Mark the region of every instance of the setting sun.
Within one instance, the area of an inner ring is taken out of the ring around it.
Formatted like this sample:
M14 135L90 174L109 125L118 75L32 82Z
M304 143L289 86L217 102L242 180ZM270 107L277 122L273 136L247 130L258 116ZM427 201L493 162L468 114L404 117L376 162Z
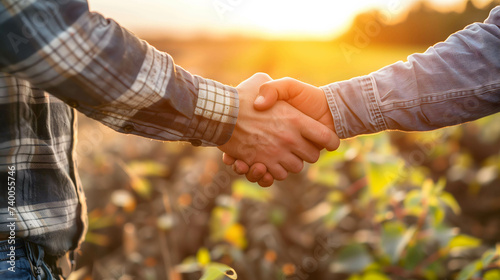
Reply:
M126 27L139 34L157 35L166 35L178 37L194 37L202 34L215 36L234 35L251 36L269 39L330 39L342 33L348 26L357 14L372 8L377 8L390 20L398 18L415 1L375 0L342 1L320 0L303 1L291 0L255 0L251 1L233 0L130 0L123 1L113 0L90 0L91 9L115 20ZM441 8L448 8L465 2L462 0L449 0L445 1L428 1Z

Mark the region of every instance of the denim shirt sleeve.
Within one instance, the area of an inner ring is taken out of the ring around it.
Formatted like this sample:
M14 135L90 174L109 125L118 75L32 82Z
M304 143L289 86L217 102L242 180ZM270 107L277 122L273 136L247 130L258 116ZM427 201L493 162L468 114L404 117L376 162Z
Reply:
M484 23L475 23L452 35L445 41L430 47L425 53L409 55L407 62L398 62L365 76L359 77L346 81L338 82L322 87L326 95L333 117L336 131L340 138L346 138L388 130L417 131L426 131L471 121L500 111L500 6L496 6Z

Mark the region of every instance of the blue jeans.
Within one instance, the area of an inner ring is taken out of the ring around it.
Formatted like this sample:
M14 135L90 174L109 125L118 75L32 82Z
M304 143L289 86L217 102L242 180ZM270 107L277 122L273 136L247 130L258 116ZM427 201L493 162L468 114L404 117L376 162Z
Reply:
M52 274L49 266L44 259L45 252L42 247L33 243L25 241L21 239L13 239L9 245L9 241L0 241L0 279L5 280L47 280L60 279L59 277Z

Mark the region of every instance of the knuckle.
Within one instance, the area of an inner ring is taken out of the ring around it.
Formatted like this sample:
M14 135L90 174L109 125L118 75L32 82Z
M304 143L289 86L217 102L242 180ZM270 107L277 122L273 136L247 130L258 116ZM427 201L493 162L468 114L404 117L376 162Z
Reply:
M293 136L287 135L285 135L283 139L283 142L289 147L294 145L296 141L296 140Z
M300 123L304 117L299 113L295 112L289 116L290 120L294 123Z
M296 143L296 136L286 131L281 130L280 132L279 130L280 136L279 136L281 144L275 150L277 154L281 154L280 153L279 151L283 151L284 147L286 149L295 145Z
M248 181L253 182L257 182L257 179L250 175L251 174L246 174L246 177Z
M320 152L321 151L317 150L315 151L311 154L310 163L314 163L318 161L320 157Z
M327 148L328 146L328 151L333 151L337 150L340 146L341 142L339 138L338 137L334 137L334 139L329 142L331 143L328 143Z
M247 169L247 165L241 162L238 162L234 164L236 172L241 175L246 173L248 168Z
M272 185L272 182L270 182L266 180L262 180L258 182L260 186L266 188Z
M303 162L301 161L298 162L293 165L291 170L289 170L293 173L300 173L302 170L304 166Z
M321 143L325 144L325 145L329 143L331 139L330 138L330 133L326 127L322 127L319 132L319 139L318 139Z
M288 174L287 172L283 170L283 171L278 172L275 177L276 180L281 181L285 180L287 178Z
M255 73L255 76L264 77L268 77L270 76L266 73L262 72L259 72Z
M260 177L264 176L266 172L266 168L262 165L258 165L260 166L256 166L255 171L254 169L253 173L256 177Z
M261 79L271 79L271 77L266 73L260 72L258 72L254 74L253 77Z
M238 174L241 175L242 175L238 170L237 166L233 164L232 167L233 171Z
M289 77L286 77L281 80L285 83L283 84L286 84L288 86L292 86L297 84L297 80L293 78Z
M337 138L335 141L334 148L334 150L337 150L340 146L340 139Z
M269 90L271 87L271 85L267 83L265 83L261 85L260 88L260 92L263 92Z

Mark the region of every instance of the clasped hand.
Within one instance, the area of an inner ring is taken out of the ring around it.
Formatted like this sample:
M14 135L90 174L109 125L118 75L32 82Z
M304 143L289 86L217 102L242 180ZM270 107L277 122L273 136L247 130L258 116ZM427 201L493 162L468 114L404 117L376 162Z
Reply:
M227 143L219 147L224 153L223 162L232 166L238 174L246 174L247 179L264 187L269 186L276 180L284 180L291 173L299 173L303 168L303 162L315 163L319 158L320 152L324 148L331 152L339 147L340 141L334 131L333 120L323 91L319 88L288 78L273 81L267 74L257 73L236 87L239 93L239 115L232 136Z

